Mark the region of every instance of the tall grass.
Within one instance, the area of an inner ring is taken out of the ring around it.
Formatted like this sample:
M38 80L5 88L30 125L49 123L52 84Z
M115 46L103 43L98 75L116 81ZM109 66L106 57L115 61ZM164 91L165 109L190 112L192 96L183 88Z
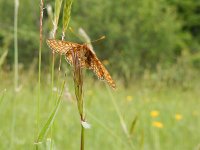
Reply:
M55 4L54 5L55 9L52 22L53 22L52 37L54 40L56 37L56 36L58 25L59 18L60 16L61 8L63 0L55 0ZM55 56L54 52L52 52L52 56L51 69L51 99L54 100L54 94L53 90L54 86L54 74L55 60ZM54 119L52 119L52 126L50 123L49 125L51 128L51 150L53 146L52 138L53 136L53 125L52 127ZM56 114L57 113L53 114L56 115ZM50 117L49 119L51 119ZM58 110L58 107L57 108ZM47 123L48 125L48 122Z
M18 12L19 4L19 0L15 0L14 3L15 1L14 14L14 92L12 100L12 115L11 132L11 142L10 146L11 150L13 148L15 133L15 124L16 120L15 103L16 103L15 100L17 93L19 89L18 84L19 77L18 76Z
M76 52L72 49L71 52L72 56L73 76L74 86L76 99L77 101L77 105L80 117L81 125L81 139L80 150L84 150L85 140L85 128L89 128L91 126L86 122L85 113L84 103L83 96L83 76L82 72L81 63L78 57ZM69 23L72 1L68 0L70 1L65 1L64 5L63 14L63 21L62 36L62 40L64 40L65 34L66 31ZM49 128L52 127L52 126L58 107L56 107L51 115L40 132L37 142L41 142L47 133ZM55 9L53 23L53 38L57 37L56 36L57 27L62 3L62 0L56 0L55 3ZM128 138L129 138L129 134L124 120L115 101L113 99L113 103L119 116L122 127L124 131ZM54 51L53 49L52 68L52 89L54 85ZM85 30L80 30L80 33L83 34L83 38L90 42L89 38L84 31ZM89 47L93 50L91 43ZM52 131L51 134L52 136Z
M73 74L74 86L77 103L78 110L79 112L81 123L81 140L80 149L83 150L84 150L85 140L85 128L89 128L89 123L88 125L85 119L84 105L83 96L83 76L80 61L79 63L79 59L76 53L72 50L71 51L72 55L73 69ZM68 25L70 20L71 8L73 1L74 0L65 0L63 12L63 22L62 35L62 39L63 41L65 37L65 33L68 27ZM61 58L60 59L61 61Z
M48 130L49 132L50 127L52 127L54 120L58 111L58 109L61 103L61 96L62 96L65 84L65 82L64 80L61 88L61 91L58 98L56 102L56 106L55 107L51 113L47 121L44 125L39 134L37 139L37 143L38 143L42 142L47 134Z
M18 12L19 4L19 0L15 0L15 4L14 15L14 83L15 91L17 90L18 86L18 33L17 35L18 29Z
M43 35L42 33L43 29L42 31L43 27L43 13L44 1L42 0L40 0L40 23L39 38L40 38L39 42L40 40L39 44L39 48L38 63L38 91L37 104L36 119L36 138L39 131L40 114L40 105L41 89L41 67L42 51L42 47ZM39 149L38 146L37 144L35 148L38 149Z
M54 148L53 147L52 137L53 135L53 125L55 117L59 108L60 103L61 101L61 97L64 87L64 82L62 87L61 90L60 96L58 96L58 100L56 102L56 106L52 109L52 113L49 116L49 117L43 126L38 135L36 142L36 148L38 148L38 144L42 142L44 142L43 141L49 130L50 128L51 130L51 134L50 144L51 142L50 149ZM55 0L55 9L53 18L52 23L53 21L53 28L51 32L51 38L55 39L56 37L56 33L57 31L59 18L62 4L62 0ZM51 72L51 98L54 99L53 89L54 87L54 72L55 56L53 51L52 55ZM40 12L40 21L42 21L43 13L44 12ZM41 8L43 8L43 3L41 0ZM42 26L42 22L40 25L40 31L41 31ZM42 32L40 32L40 33L41 36ZM43 41L41 40L40 40L41 42Z

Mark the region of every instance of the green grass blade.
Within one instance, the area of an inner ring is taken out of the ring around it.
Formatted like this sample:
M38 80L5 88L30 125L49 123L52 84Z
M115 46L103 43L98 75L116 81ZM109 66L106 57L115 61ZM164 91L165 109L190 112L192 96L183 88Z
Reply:
M7 48L3 53L0 58L0 69L1 67L5 61L5 59L8 53L8 52Z
M56 25L58 24L58 20L59 20L60 13L62 2L62 0L56 0L55 2L55 6L54 19L55 22L53 22L57 24Z
M113 96L113 95L110 90L109 88L111 87L106 86L107 88L107 90L109 94L115 109L120 120L120 123L123 130L127 137L129 138L130 136L128 132L127 126L122 115L118 106L114 97Z
M129 143L132 148L134 148L134 144L133 146L131 139L130 141L130 135L127 128L127 125L123 117L118 105L117 104L117 103L114 97L109 88L111 88L107 86L109 85L106 85L108 93L109 93L111 99L117 114L119 118L122 129L125 135L127 136L128 140Z
M15 91L17 91L18 85L18 33L17 35L18 31L18 12L19 4L19 0L15 0L15 4L14 15L14 81Z
M130 130L130 134L133 135L136 123L137 123L138 117L136 116L132 122Z
M41 130L39 134L37 139L37 143L35 144L41 143L39 142L43 142L42 141L46 135L54 121L60 105L61 101L61 97L64 89L65 82L64 80L62 87L61 92L59 96L55 107L48 119L47 121Z

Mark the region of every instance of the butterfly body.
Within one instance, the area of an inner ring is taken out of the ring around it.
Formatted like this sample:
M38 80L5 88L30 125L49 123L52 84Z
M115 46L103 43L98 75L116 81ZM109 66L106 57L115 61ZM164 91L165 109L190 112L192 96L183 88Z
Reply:
M65 41L50 39L48 39L47 42L48 46L53 50L53 52L59 53L61 55L65 55L66 60L67 60L70 65L73 65L73 54L71 53L75 53L78 58L81 68L85 68L93 70L99 79L106 80L109 85L113 88L116 88L115 82L114 82L106 68L103 65L97 57L95 53L86 45L88 44L81 44Z

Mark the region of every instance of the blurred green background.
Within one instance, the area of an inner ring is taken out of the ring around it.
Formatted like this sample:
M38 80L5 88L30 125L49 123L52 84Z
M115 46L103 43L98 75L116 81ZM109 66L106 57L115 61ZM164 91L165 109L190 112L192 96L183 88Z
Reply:
M117 85L118 89L110 94L103 82L99 82L93 74L87 71L85 90L86 108L92 115L87 116L93 128L86 134L86 149L134 149L157 150L177 150L200 149L200 98L200 79L200 1L195 0L75 0L72 6L71 18L69 26L77 33L79 28L83 28L92 40L96 40L101 36L105 35L106 39L93 43L95 51L111 74ZM14 0L0 0L0 149L33 149L33 142L35 138L35 119L37 92L38 64L40 4L40 0L19 0L18 29L19 73L20 92L16 95L13 91L14 37ZM56 57L55 72L55 83L59 86L58 73L63 77L66 71L68 84L63 97L64 101L56 119L52 139L57 149L79 149L79 119L75 102L65 95L73 94L72 74L69 66L63 61L61 73L58 72L59 57ZM44 123L56 102L51 100L51 64L52 58L51 51L47 46L45 41L49 36L52 29L51 10L47 11L49 7L54 11L54 0L44 0L43 32L42 65L41 115L40 128ZM115 99L128 130L127 134L122 122L121 123L111 99ZM71 41L85 43L68 30L65 39ZM62 19L60 19L58 28L57 39L61 39ZM132 128L136 119L136 125Z

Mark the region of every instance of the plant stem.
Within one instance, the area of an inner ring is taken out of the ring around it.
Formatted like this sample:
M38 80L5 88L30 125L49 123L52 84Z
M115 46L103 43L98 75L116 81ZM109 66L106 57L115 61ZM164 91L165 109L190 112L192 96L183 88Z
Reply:
M19 1L17 0L15 0L15 4L14 19L14 85L15 91L17 91L18 85L18 36L17 34L18 30L17 32L18 24L18 13Z
M55 56L53 52L52 55L52 60L51 75L51 98L53 101L54 97L54 90L53 92L54 84L54 72L55 60ZM53 148L53 141L52 143L53 135L53 124L50 129L51 144L50 150L54 149Z
M42 55L41 57L42 53L41 55L42 51L42 39L43 39L42 35L42 31L43 21L42 23L43 19L43 7L44 3L43 0L41 0L40 3L40 36L39 51L39 56L38 60L39 58L38 62L39 60L38 71L38 92L37 107L37 120L36 118L37 122L37 126L36 124L37 128L37 134L39 130L39 125L40 115L39 117L40 111L40 98L41 82L41 59Z
M84 150L84 130L85 130L82 124L81 126L81 145L80 150Z
M16 96L18 88L18 34L17 36L18 29L17 31L18 27L18 12L19 4L19 0L15 0L14 18L14 95ZM15 134L14 136L15 132L15 124L16 120L15 115L15 97L13 97L12 106L12 116L11 133L11 138L10 147L12 150L13 146L14 140Z

